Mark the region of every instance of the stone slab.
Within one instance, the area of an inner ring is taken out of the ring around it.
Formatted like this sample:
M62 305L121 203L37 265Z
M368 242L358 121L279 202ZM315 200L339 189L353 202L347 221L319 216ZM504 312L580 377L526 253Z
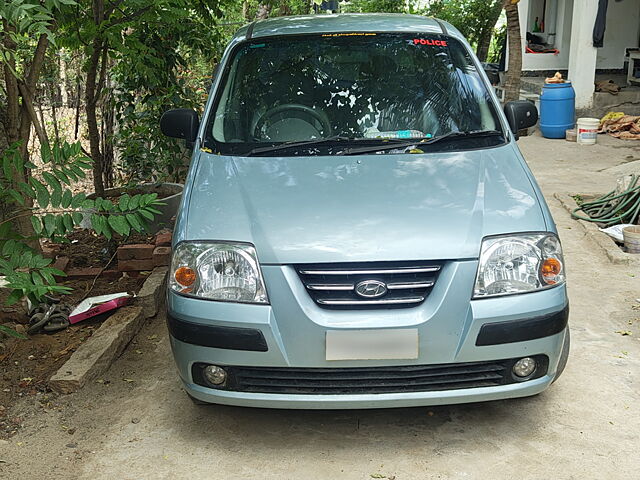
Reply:
M132 339L141 328L146 318L141 306L136 305L121 308L108 318L92 336L78 348L66 362L49 381L49 386L56 392L64 394L71 393L78 390L88 383L96 379L109 369L114 360L118 358Z
M146 319L156 315L164 297L165 281L168 267L156 267L145 281L132 306L123 307L110 316L89 339L79 347L49 381L49 385L54 391L64 394L71 393L78 390L88 383L98 378L108 370L111 365L122 353L126 347L139 331Z
M141 289L138 293L135 300L135 304L142 307L145 317L148 318L155 316L164 296L168 267L156 267L145 281Z
M615 264L630 265L640 265L640 255L626 253L607 235L599 230L596 224L582 220L575 219L577 224L584 230L586 236L604 253L611 263ZM572 195L565 193L555 193L554 196L570 214L572 212L579 207ZM579 194L583 198L589 198L593 195Z

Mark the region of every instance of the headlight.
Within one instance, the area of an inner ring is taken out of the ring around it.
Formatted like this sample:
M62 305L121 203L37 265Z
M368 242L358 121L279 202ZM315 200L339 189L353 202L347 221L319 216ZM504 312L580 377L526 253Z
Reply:
M250 244L213 242L182 242L176 246L172 258L169 283L171 290L186 295L213 300L234 302L267 304L268 300L262 276L254 247Z
M561 245L557 237L553 234L522 234L487 238L483 240L474 292L474 298L521 293L545 289L565 282L564 264Z

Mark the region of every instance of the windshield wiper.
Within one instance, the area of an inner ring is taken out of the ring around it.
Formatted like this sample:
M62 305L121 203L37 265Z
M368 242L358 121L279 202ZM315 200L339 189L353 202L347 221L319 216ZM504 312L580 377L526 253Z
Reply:
M325 143L355 140L351 138L343 136L333 136L329 137L316 139L303 141L294 141L286 142L271 146L254 148L245 154L247 156L278 151L298 147L305 147L324 144Z
M427 139L415 139L412 141L406 141L399 143L394 138L391 143L377 146L371 146L347 149L340 153L343 155L353 155L371 153L399 149L405 149L410 147L421 148L422 146L429 145L448 139L457 138L477 138L499 136L503 136L502 132L495 130L475 130L471 131L454 131L440 136Z

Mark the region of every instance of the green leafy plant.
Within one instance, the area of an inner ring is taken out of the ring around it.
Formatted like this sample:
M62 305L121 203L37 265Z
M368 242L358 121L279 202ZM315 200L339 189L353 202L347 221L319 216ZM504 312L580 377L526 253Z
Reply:
M26 297L35 302L50 293L66 293L70 291L68 287L57 285L55 276L63 277L64 273L51 266L52 259L44 258L38 250L38 238L61 240L88 219L95 232L111 239L114 233L126 236L133 231L142 232L147 224L159 212L155 207L163 204L157 200L157 194L122 195L117 203L101 198L90 199L83 193L74 193L72 186L85 176L85 171L93 168L90 159L83 154L79 143L70 144L65 142L52 147L42 146L41 155L44 166L39 175L27 175L27 169L35 169L36 165L23 161L19 153L19 144L14 144L4 152L0 160L0 203L4 217L0 217L0 276L4 276L6 285L11 291L6 303L13 304ZM14 229L15 221L29 215L35 234L34 238L25 237Z
M3 325L0 325L0 332L12 337L22 339L26 339L27 337L21 334L10 328Z

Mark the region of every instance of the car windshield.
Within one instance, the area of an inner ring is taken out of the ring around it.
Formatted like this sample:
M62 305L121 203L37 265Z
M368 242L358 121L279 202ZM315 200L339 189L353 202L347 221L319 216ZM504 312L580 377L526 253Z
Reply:
M313 35L272 37L242 43L235 51L223 74L222 87L219 91L208 124L206 142L219 152L227 154L245 154L257 148L287 143L311 142L318 151L337 143L373 144L391 139L428 139L458 132L497 130L502 131L487 90L466 48L458 41L447 36L429 34L334 33Z

